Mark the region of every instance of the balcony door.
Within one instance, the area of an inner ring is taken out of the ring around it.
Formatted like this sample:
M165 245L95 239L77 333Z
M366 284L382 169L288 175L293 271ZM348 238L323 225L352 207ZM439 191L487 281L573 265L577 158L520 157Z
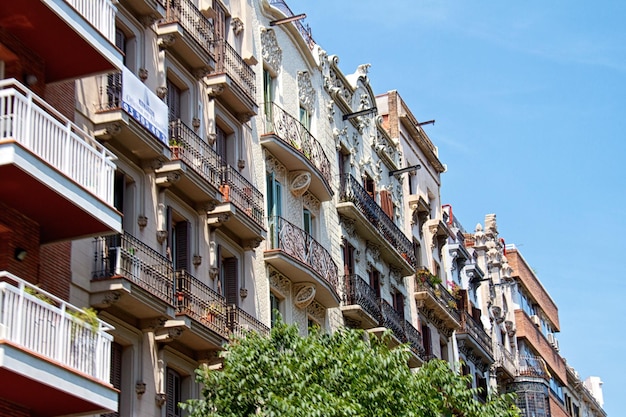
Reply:
M276 248L279 242L278 236L280 224L280 218L282 215L282 185L276 179L274 173L267 173L266 179L268 224L270 233L270 242L272 248Z

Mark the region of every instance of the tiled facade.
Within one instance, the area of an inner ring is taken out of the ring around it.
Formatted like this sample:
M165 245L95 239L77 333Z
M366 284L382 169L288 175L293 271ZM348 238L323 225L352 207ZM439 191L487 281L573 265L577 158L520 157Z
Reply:
M305 334L313 324L329 332L346 325L378 335L388 332L390 345L407 344L412 354L408 366L417 367L433 357L447 360L461 373L470 375L481 392L534 389L549 415L604 416L601 406L559 354L553 333L559 331L557 308L519 253L501 240L493 214L471 234L457 221L451 207L439 200L445 168L432 141L396 90L376 96L365 64L344 73L336 56L320 48L302 21L282 22L294 14L282 0L135 0L79 2L72 0L27 0L2 3L0 29L0 256L1 307L28 306L0 322L0 378L14 388L0 395L0 416L35 415L179 416L178 402L201 395L193 371L202 364L219 367L218 353L226 342L249 331L267 333L278 313ZM92 308L98 313L93 332L81 324L87 317L81 308ZM540 310L533 315L524 310L528 303ZM26 18L28 25L10 24ZM31 328L28 323L49 323Z

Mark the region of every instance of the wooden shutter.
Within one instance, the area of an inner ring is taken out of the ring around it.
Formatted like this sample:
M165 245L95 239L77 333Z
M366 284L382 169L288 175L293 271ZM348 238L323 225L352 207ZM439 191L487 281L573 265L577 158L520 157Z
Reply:
M374 289L376 295L379 299L381 297L380 284L380 275L378 271L373 269L372 269L369 274L370 282L370 287Z
M179 417L181 414L178 404L181 400L181 378L179 374L175 371L167 367L166 390L166 409L167 417Z
M119 343L113 342L111 345L111 352L110 375L110 382L114 388L121 390L122 374L122 359L123 347ZM101 414L100 417L119 417L119 409L120 405L118 403L118 411L111 413Z
M380 197L381 207L385 213L389 218L393 219L393 213L394 209L392 200L391 195L387 190L381 190L380 193Z
M427 325L422 325L422 335L425 352L426 356L428 356L432 355L432 343L430 329Z
M395 291L393 295L393 306L395 311L404 319L404 297L402 293L398 291Z
M238 294L239 290L238 275L238 259L234 257L223 259L222 266L224 277L224 294L226 301L227 305L238 305Z
M174 257L176 270L189 270L189 252L190 222L186 221L176 223L175 228L175 252Z

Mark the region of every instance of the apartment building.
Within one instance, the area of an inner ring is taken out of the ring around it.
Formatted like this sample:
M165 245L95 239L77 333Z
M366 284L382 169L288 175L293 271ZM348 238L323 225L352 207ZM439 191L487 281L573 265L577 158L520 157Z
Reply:
M111 325L80 310L85 305L72 296L69 241L84 236L122 231L121 216L114 204L115 156L74 120L74 79L122 68L122 53L113 46L116 9L110 1L81 2L57 0L26 0L18 2L3 2L0 6L0 176L0 310L0 377L3 387L0 393L0 414L10 416L82 414L116 410L118 405L117 392L110 383Z

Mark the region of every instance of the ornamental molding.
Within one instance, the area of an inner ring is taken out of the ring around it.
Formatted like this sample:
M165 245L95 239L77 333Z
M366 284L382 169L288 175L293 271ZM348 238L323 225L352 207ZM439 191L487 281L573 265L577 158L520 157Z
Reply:
M285 276L279 272L271 268L270 267L270 272L269 279L271 288L284 298L285 298L289 295L291 287L291 281Z
M313 301L315 297L316 293L316 285L312 283L302 283L297 285L293 287L294 297L294 304L297 308L302 309L306 309Z
M283 182L287 174L287 170L285 166L281 162L268 152L266 154L266 168L269 172L274 174L280 177Z
M274 74L278 74L282 64L282 51L276 38L276 35L273 29L265 28L261 28L262 57L264 61L270 68Z
M311 211L317 216L319 216L319 214L321 207L321 203L312 193L308 192L306 192L303 196L303 204Z
M317 321L323 324L325 322L326 308L321 304L315 300L313 300L309 306L307 308L307 313L311 316Z
M298 71L297 75L297 79L299 94L299 98L301 106L307 110L312 115L314 111L314 106L316 98L315 95L316 92L312 84L311 79L311 74L307 71Z

